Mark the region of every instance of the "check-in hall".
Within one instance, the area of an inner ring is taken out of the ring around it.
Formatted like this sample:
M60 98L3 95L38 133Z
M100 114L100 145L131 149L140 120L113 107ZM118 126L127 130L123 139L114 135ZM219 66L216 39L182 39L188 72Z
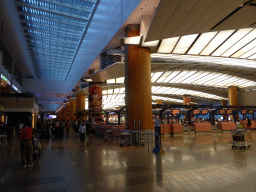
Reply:
M119 0L115 1L103 0L1 0L0 5L0 70L1 76L0 99L0 191L170 191L255 191L256 149L256 61L256 30L255 1L239 0L206 1L202 0ZM22 136L29 133L31 137Z

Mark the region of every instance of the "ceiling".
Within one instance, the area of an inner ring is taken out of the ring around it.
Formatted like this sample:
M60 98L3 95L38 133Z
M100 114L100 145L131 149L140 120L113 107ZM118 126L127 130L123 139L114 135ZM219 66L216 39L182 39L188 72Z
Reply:
M143 16L147 15L152 19L147 30L143 33L145 46L148 41L158 41L152 44L152 81L153 89L163 89L168 90L160 95L153 92L153 101L160 97L168 98L170 102L181 102L177 100L170 100L170 98L183 100L177 90L170 88L183 89L217 95L227 99L227 87L230 79L240 88L252 87L256 85L255 81L256 65L255 61L256 55L255 37L256 32L254 28L256 25L255 2L243 0L161 0L123 0L119 1L99 0L2 0L0 4L4 16L10 26L7 33L12 33L15 38L10 38L10 42L5 45L9 52L16 52L14 57L24 76L22 88L23 92L33 92L37 95L39 103L47 105L54 104L55 111L57 104L61 104L77 83L100 54L121 46L120 40L125 34L125 25L130 24L140 24ZM124 63L119 63L111 67L95 73L91 78L95 81L107 81L114 79L115 83L107 83L103 90L107 90L112 86L115 93L115 87L124 88L124 83L116 83L118 78L124 78ZM124 94L118 91L119 96L103 97L107 101L119 98L123 103ZM214 102L217 100L205 97L206 102ZM194 94L195 103L201 100ZM191 81L200 75L201 79ZM168 96L170 89L173 94ZM219 81L215 82L216 77Z

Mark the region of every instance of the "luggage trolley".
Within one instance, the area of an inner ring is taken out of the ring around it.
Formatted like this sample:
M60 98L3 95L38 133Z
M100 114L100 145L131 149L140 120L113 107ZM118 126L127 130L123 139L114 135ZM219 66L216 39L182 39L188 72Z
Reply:
M132 141L131 136L132 132L127 130L125 130L121 132L119 136L119 143L121 147L125 145L129 145L130 146L132 145L131 142Z
M108 140L113 140L113 130L112 129L108 129L109 130L106 130L105 134L105 138L106 142Z
M0 135L0 146L7 147L7 136L5 135Z
M250 143L245 142L245 134L246 130L242 129L238 129L234 130L231 130L233 142L232 140L232 148L235 148L240 147L240 149L245 148L243 149L248 148L250 147Z

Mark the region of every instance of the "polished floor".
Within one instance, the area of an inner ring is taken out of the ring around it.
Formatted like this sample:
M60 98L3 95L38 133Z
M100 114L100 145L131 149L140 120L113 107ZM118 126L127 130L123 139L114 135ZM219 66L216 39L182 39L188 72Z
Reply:
M0 148L0 191L17 192L24 191L28 192L33 191L52 191L61 192L68 191L72 192L85 191L107 191L170 191L174 192L195 191L228 191L233 192L248 191L256 191L256 131L248 131L245 136L247 141L251 143L251 147L247 149L232 149L230 142L232 138L230 132L190 133L162 137L162 143L165 153L156 155L152 153L153 145L152 138L149 146L142 147L128 146L120 147L117 138L112 142L105 142L104 139L96 138L92 144L80 144L79 135L72 133L65 135L63 139L59 139L41 140L42 146L42 156L38 164L31 168L22 169L20 162L20 155L18 147L18 143L15 139L8 144L8 149Z

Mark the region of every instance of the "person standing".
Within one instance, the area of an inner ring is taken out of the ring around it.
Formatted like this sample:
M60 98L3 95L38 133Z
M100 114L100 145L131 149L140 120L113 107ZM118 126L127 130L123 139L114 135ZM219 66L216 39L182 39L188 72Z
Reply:
M33 166L32 159L32 152L33 148L32 141L32 134L33 130L31 126L31 123L27 123L24 127L19 130L20 148L21 156L21 160L23 168L29 167Z
M70 122L68 120L66 123L66 134L69 134Z
M85 139L86 127L84 122L82 122L79 128L80 138L80 143L84 143Z
M86 135L90 142L91 142L91 138L90 135L92 127L91 124L91 120L90 118L88 122L87 120L86 127Z

